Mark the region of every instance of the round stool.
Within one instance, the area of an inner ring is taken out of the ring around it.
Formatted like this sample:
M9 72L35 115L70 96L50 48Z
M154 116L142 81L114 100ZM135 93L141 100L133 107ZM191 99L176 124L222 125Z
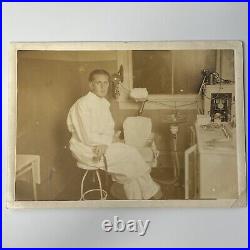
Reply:
M107 196L107 192L102 188L102 184L100 174L98 169L89 170L88 168L84 174L81 183L81 195L80 200L87 200L86 197L86 196L91 194L98 193L100 194L100 200L106 200ZM98 180L98 182L99 188L92 189L86 190L88 191L83 192L84 183L89 172L93 172L93 170Z

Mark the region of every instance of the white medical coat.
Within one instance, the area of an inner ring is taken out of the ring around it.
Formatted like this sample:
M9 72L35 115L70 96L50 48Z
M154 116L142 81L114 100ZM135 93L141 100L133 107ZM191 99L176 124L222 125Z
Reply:
M159 185L152 180L149 173L150 171L150 166L146 164L142 157L139 153L136 148L122 143L113 143L114 133L114 122L110 110L110 103L105 98L101 98L90 92L85 96L81 97L70 109L67 120L67 125L69 130L72 134L70 141L70 149L73 155L77 160L78 167L89 166L98 166L104 169L104 163L102 159L98 164L94 159L93 146L102 144L109 145L105 154L107 162L107 168L106 170L112 174L112 179L124 185L124 189L126 194L129 199L147 199L153 196L159 189Z

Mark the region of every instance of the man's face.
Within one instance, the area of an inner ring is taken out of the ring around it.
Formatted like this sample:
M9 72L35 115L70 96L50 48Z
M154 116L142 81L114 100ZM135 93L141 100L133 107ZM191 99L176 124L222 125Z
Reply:
M109 79L107 75L103 74L98 74L94 75L94 78L90 84L90 88L93 93L99 97L105 97L107 95L108 91L109 83Z

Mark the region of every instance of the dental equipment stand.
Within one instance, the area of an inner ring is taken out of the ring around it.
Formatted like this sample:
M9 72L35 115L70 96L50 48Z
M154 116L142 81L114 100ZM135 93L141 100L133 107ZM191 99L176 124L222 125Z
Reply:
M141 116L143 112L145 104L147 101L148 100L145 100L141 101L141 106L138 112L138 116Z
M170 132L172 136L172 144L173 142L172 151L171 149L173 163L174 169L174 178L167 183L165 184L173 184L176 186L180 186L180 163L178 154L177 145L178 139L179 125L185 122L183 119L179 119L179 121L176 117L176 115L175 115L171 117L173 120L168 122L170 127Z
M178 129L179 129L177 125L171 125L170 127L170 131L172 135L173 147L172 153L174 168L174 179L176 179L176 183L177 183L179 178L180 172L180 167L178 154L177 147L177 139Z
M184 117L178 118L177 114L176 113L169 116L163 121L163 122L167 124L169 127L170 132L172 137L172 148L171 152L173 165L173 178L169 180L161 180L160 182L164 185L174 185L178 187L180 186L180 163L178 153L177 145L178 139L179 125L186 122L186 121Z

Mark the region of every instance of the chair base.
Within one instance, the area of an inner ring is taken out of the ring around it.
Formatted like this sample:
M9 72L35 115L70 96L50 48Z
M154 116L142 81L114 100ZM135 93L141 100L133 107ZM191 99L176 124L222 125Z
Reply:
M116 182L114 182L111 187L110 192L111 196L115 199L120 200L127 200L127 198L124 190L123 185Z

